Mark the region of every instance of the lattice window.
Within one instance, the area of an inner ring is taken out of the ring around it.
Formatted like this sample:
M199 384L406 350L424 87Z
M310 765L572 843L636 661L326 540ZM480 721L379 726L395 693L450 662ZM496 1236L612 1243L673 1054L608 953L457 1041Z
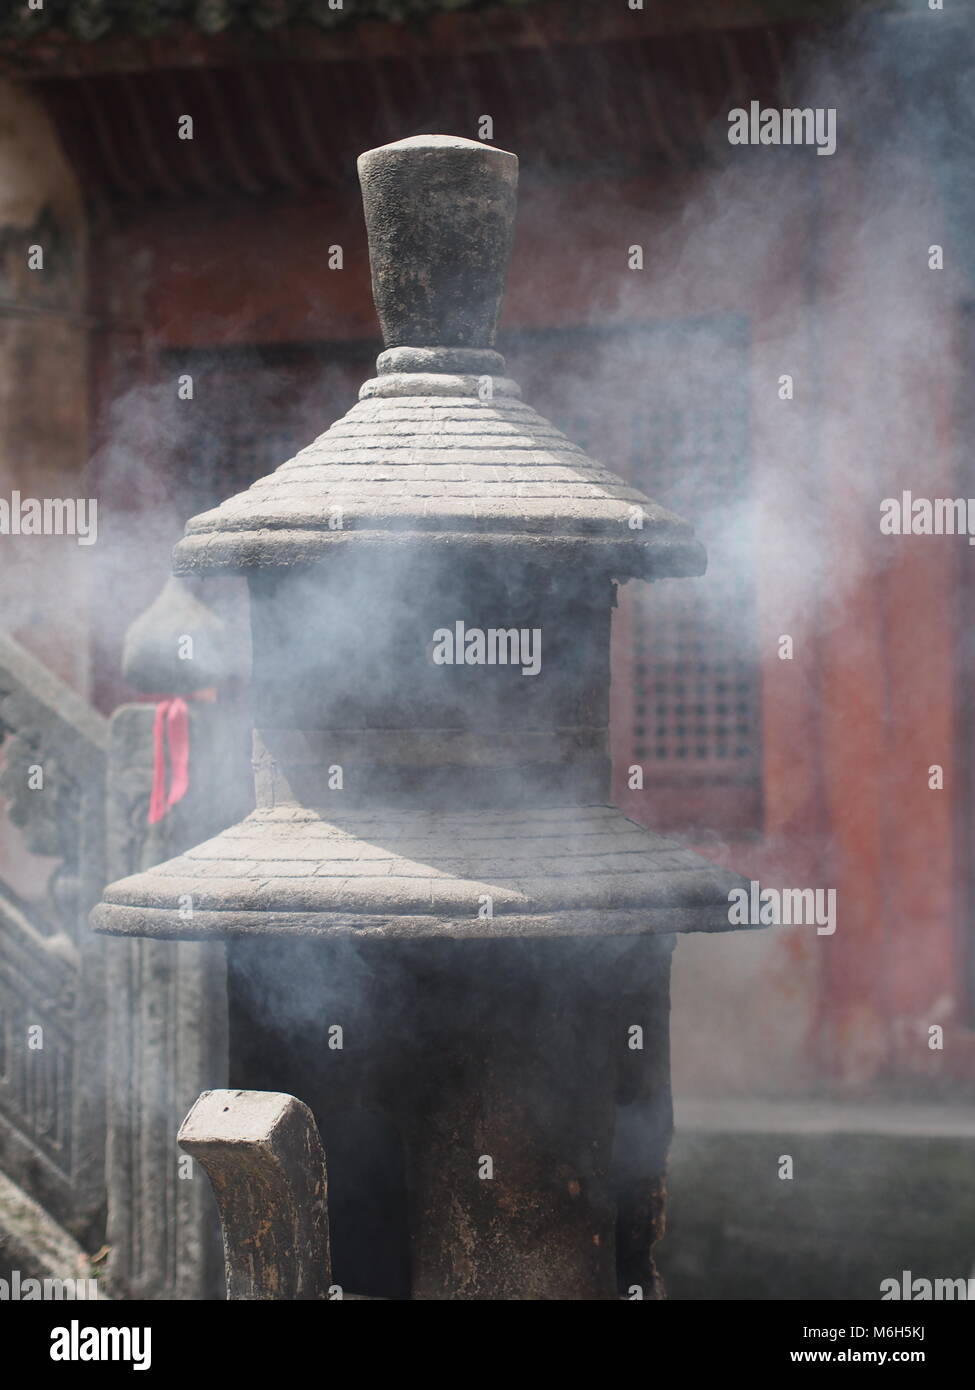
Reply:
M757 753L757 729L754 670L737 650L737 640L731 640L700 612L702 605L680 593L640 595L637 604L641 619L634 633L634 684L636 693L633 750L637 762L652 759L658 764L684 764L688 772L713 778L740 771L751 774ZM659 602L662 613L654 611L654 602Z

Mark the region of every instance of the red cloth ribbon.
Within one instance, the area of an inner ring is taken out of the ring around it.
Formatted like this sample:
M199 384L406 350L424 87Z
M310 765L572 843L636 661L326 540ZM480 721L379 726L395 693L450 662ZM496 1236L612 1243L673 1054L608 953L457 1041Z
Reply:
M147 822L151 825L160 821L172 807L184 797L189 787L189 731L188 706L182 697L168 697L157 704L153 731L154 753L154 775ZM166 788L166 754L167 734L170 776L168 794Z

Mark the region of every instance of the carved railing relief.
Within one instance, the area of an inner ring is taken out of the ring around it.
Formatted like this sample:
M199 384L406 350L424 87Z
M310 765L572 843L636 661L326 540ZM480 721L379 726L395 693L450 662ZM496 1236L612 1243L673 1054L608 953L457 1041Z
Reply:
M0 786L10 821L20 829L27 850L56 859L43 904L28 904L7 884L0 881L0 1167L80 1240L96 1239L104 1208L104 946L87 929L87 916L104 883L104 780L108 722L12 639L0 636L0 736L4 758Z
M103 940L89 930L86 918L107 879L148 867L236 820L247 783L246 744L227 704L190 705L191 789L158 826L146 825L153 770L153 704L123 705L108 722L13 640L0 636L0 795L26 850L54 861L43 896L30 903L0 876L0 1169L91 1251L108 1241L111 1284L117 1296L183 1299L220 1295L223 1280L218 1225L208 1182L176 1145L176 1129L201 1090L226 1084L225 966L219 945Z

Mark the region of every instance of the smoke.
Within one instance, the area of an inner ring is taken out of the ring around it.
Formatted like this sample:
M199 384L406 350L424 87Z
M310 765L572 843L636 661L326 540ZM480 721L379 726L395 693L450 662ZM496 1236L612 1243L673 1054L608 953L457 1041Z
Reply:
M794 928L680 940L675 966L674 1069L678 1091L789 1096L817 1091L832 1069L866 1090L897 1061L940 1085L940 1058L922 1045L927 1006L939 1023L961 1012L931 971L929 999L904 987L928 933L943 953L961 905L961 869L952 854L950 812L937 805L920 829L922 849L880 843L891 822L873 808L928 796L926 776L971 710L950 710L945 603L969 554L963 537L883 537L878 526L883 498L963 496L961 310L971 292L973 93L967 85L973 36L969 19L926 11L849 24L810 37L788 60L780 104L836 110L836 148L730 145L726 112L714 119L704 160L688 172L599 184L592 201L571 184L545 183L524 165L519 237L500 346L527 401L600 460L691 521L710 552L707 577L624 587L614 652L618 699L644 733L617 745L617 785L629 813L665 831L677 827L708 856L764 881L838 891L837 943ZM116 398L90 471L101 502L91 628L110 637L95 648L94 674L116 667L124 628L158 591L186 515L217 502L220 439L237 461L234 491L277 464L353 402L357 365L278 370L293 385L253 397L255 373L227 371L208 395L204 371L190 400L177 397L177 377L193 365L166 356L167 380L134 385ZM339 728L382 719L389 658L401 675L400 720L466 731L472 708L492 731L504 727L508 685L521 684L528 724L546 715L545 662L577 640L572 603L550 602L558 630L542 632L542 679L472 668L437 707L434 669L409 655L458 621L533 629L533 607L478 612L485 590L473 570L457 592L444 591L442 576L370 558L337 569L334 593L320 604L299 578L257 639L276 643L274 678L258 692L265 724L296 710L309 723L326 692ZM240 953L239 973L282 1031L299 1037L315 1016L319 998L281 952L273 982ZM827 987L849 966L861 996L832 1018ZM357 960L347 979L352 1015L377 985L370 966ZM308 323L327 320L328 283L309 285ZM644 791L629 795L624 769L645 766ZM96 695L109 708L121 689L107 679ZM215 805L230 797L216 772L209 789ZM177 458L189 491L171 489ZM930 268L934 246L943 247L944 269ZM731 104L747 107L754 93L741 89ZM611 95L628 112L626 85ZM289 426L267 433L267 416Z
M814 147L730 146L726 115L713 123L710 165L687 177L628 187L618 203L531 190L522 201L536 245L544 223L559 230L550 256L514 269L519 303L547 279L571 280L570 256L586 258L576 273L593 302L589 322L577 333L570 308L564 338L547 354L545 333L516 338L509 366L532 402L578 437L580 416L589 424L589 450L694 523L711 556L705 579L626 587L616 659L617 699L636 683L634 720L647 734L616 750L618 760L650 764L642 793L616 786L631 813L663 829L680 822L704 852L761 881L839 889L839 941L827 948L784 928L746 938L683 939L675 968L675 1079L696 1092L802 1094L836 1072L861 1089L897 1066L933 1079L941 1060L916 1040L945 1005L934 969L928 994L905 983L923 929L956 964L955 1018L960 1017L963 962L949 939L963 911L962 866L953 859L951 809L928 788L928 766L942 762L968 711L951 708L955 634L948 628L966 537L881 535L881 502L909 488L915 497L955 497L970 491L955 442L962 398L961 327L972 267L971 190L961 170L971 152L970 21L931 12L852 23L807 40L791 58L781 84L780 105L836 109L837 152L821 157ZM696 741L715 781L721 682L740 698L722 799L714 785L688 809ZM924 852L909 848L885 808L917 801ZM683 705L686 773L679 765L675 688ZM846 1001L836 1001L836 980L850 976ZM632 246L642 249L643 269L627 267ZM732 104L748 108L753 93L742 89Z
M794 929L680 941L675 974L674 1067L678 1090L796 1095L819 1089L831 1068L863 1088L890 1067L896 1032L916 1025L890 1011L899 971L916 952L915 921L897 900L918 890L895 875L873 884L861 833L871 802L924 793L927 764L940 760L920 739L909 778L897 753L931 717L929 685L896 681L886 586L902 568L897 592L907 595L931 564L950 569L952 538L890 539L879 532L880 503L908 487L916 496L954 496L956 459L947 425L960 389L956 308L968 289L970 246L959 161L970 142L960 70L932 61L950 40L928 28L946 19L934 15L849 25L800 47L783 78L782 105L836 109L836 153L820 156L814 147L731 146L724 115L712 126L709 163L680 178L631 184L588 205L571 186L544 187L524 168L520 244L508 297L516 318L564 278L569 288L553 329L502 333L499 344L527 400L598 458L692 521L711 555L706 579L626 587L618 625L629 643L643 633L646 751L617 750L648 767L644 793L626 801L630 813L669 830L702 762L720 780L721 677L731 692L724 799L705 789L685 814L684 829L706 853L766 882L839 890L840 916L836 947ZM369 563L346 597L332 600L325 631L306 631L304 648L279 652L278 671L305 669L314 694L319 653L329 653L331 699L355 706L340 673L355 670L364 643L384 652L418 636L416 579ZM828 984L857 956L867 959L861 996L832 1018ZM298 1032L310 1006L306 991L276 983L276 1018ZM688 732L652 704L657 679L672 694L685 676ZM503 704L458 701L446 723L463 728L468 707L495 724ZM823 761L824 743L854 748L850 783ZM426 628L473 619L447 602ZM947 849L927 876L957 882ZM905 610L930 630L939 615L919 602ZM367 710L382 687L379 666L359 699ZM402 691L404 711L428 692L410 681ZM930 269L931 246L945 247L945 269ZM497 613L499 625L528 623L526 614ZM936 1075L936 1055L906 1064ZM888 929L881 939L869 931L879 910ZM933 563L920 546L944 548Z

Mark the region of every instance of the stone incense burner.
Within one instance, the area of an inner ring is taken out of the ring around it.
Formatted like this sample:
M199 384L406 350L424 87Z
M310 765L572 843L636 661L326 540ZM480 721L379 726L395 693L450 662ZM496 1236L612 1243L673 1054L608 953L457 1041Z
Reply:
M255 812L191 852L111 885L91 919L101 933L227 941L232 1087L299 1096L311 1109L326 1152L334 1282L356 1294L417 1299L607 1299L660 1296L651 1249L662 1228L663 1178L671 1129L668 1044L670 959L678 932L728 930L728 891L742 881L628 819L609 804L608 724L610 623L617 581L700 575L706 559L689 526L592 460L527 405L492 347L516 210L516 156L463 138L420 136L367 152L359 160L375 298L386 346L352 410L288 463L188 525L174 555L177 574L243 573L252 595ZM325 1297L323 1277L302 1283L230 1283L237 1297ZM261 1207L243 1168L217 1186L221 1207L248 1195L250 1217ZM234 1095L227 1091L221 1143L233 1143Z

